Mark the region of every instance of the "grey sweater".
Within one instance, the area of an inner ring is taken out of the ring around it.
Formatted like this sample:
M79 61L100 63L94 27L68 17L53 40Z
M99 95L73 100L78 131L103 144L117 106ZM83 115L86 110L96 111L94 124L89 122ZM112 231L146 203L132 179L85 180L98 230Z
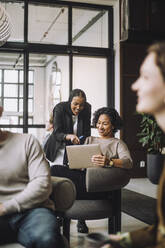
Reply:
M123 168L128 169L132 168L132 159L130 155L130 153L126 144L120 139L116 138L102 139L98 137L95 137L91 136L87 138L86 139L85 144L99 144L103 155L107 157L109 159L121 159L123 162Z
M19 134L8 132L7 139L0 143L0 202L4 205L7 214L23 211L27 209L38 207L45 207L49 208L54 209L54 204L49 198L52 188L51 182L49 165L45 159L41 148L38 141L31 135L27 134Z

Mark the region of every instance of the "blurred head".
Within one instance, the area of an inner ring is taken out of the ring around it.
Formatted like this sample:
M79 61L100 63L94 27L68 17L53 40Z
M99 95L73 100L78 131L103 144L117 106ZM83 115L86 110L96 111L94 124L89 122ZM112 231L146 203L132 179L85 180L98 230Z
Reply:
M72 112L74 115L78 115L84 108L84 107L86 100L86 96L84 92L85 91L83 91L80 89L76 89L72 90L69 97L69 101L71 108Z
M93 126L97 128L100 136L103 137L107 138L109 137L113 137L116 132L121 129L123 124L122 120L117 111L113 108L108 107L104 107L99 109L94 113L93 122Z
M155 116L165 110L165 42L161 42L150 46L147 51L148 53L145 59L140 68L140 75L138 79L136 80L132 86L132 90L136 91L137 92L137 96L138 98L136 108L138 112L149 113L155 115Z

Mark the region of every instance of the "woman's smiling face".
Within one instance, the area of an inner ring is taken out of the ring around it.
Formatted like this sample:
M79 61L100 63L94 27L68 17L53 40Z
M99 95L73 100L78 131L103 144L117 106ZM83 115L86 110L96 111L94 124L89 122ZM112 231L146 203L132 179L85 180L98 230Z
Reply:
M108 138L113 137L113 133L112 131L113 127L110 120L109 116L105 114L101 114L98 119L96 126L97 129L99 134L102 138Z
M155 60L155 53L152 52L146 57L140 69L140 75L138 79L136 80L132 86L132 90L136 91L138 99L136 108L138 112L142 112L146 113L155 114L163 110L165 107L164 98L165 100L165 82L158 66L156 65Z
M74 115L78 115L84 108L85 100L83 97L79 96L76 96L72 98L71 105L71 109Z

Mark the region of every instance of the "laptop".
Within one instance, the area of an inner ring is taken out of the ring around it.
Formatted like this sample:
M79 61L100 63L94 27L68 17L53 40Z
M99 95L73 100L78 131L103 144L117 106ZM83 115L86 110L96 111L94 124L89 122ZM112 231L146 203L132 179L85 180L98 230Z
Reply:
M93 164L91 160L92 156L97 154L101 154L101 150L99 144L90 144L86 145L76 145L66 146L67 156L68 156L69 168L72 169L77 169L93 167Z

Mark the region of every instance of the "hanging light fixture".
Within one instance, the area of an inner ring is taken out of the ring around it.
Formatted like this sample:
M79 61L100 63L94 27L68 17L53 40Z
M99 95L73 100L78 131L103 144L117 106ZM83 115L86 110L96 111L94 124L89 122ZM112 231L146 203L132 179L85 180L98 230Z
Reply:
M2 6L1 4L0 6L0 46L1 46L7 41L11 34L11 21L9 16L6 11Z

